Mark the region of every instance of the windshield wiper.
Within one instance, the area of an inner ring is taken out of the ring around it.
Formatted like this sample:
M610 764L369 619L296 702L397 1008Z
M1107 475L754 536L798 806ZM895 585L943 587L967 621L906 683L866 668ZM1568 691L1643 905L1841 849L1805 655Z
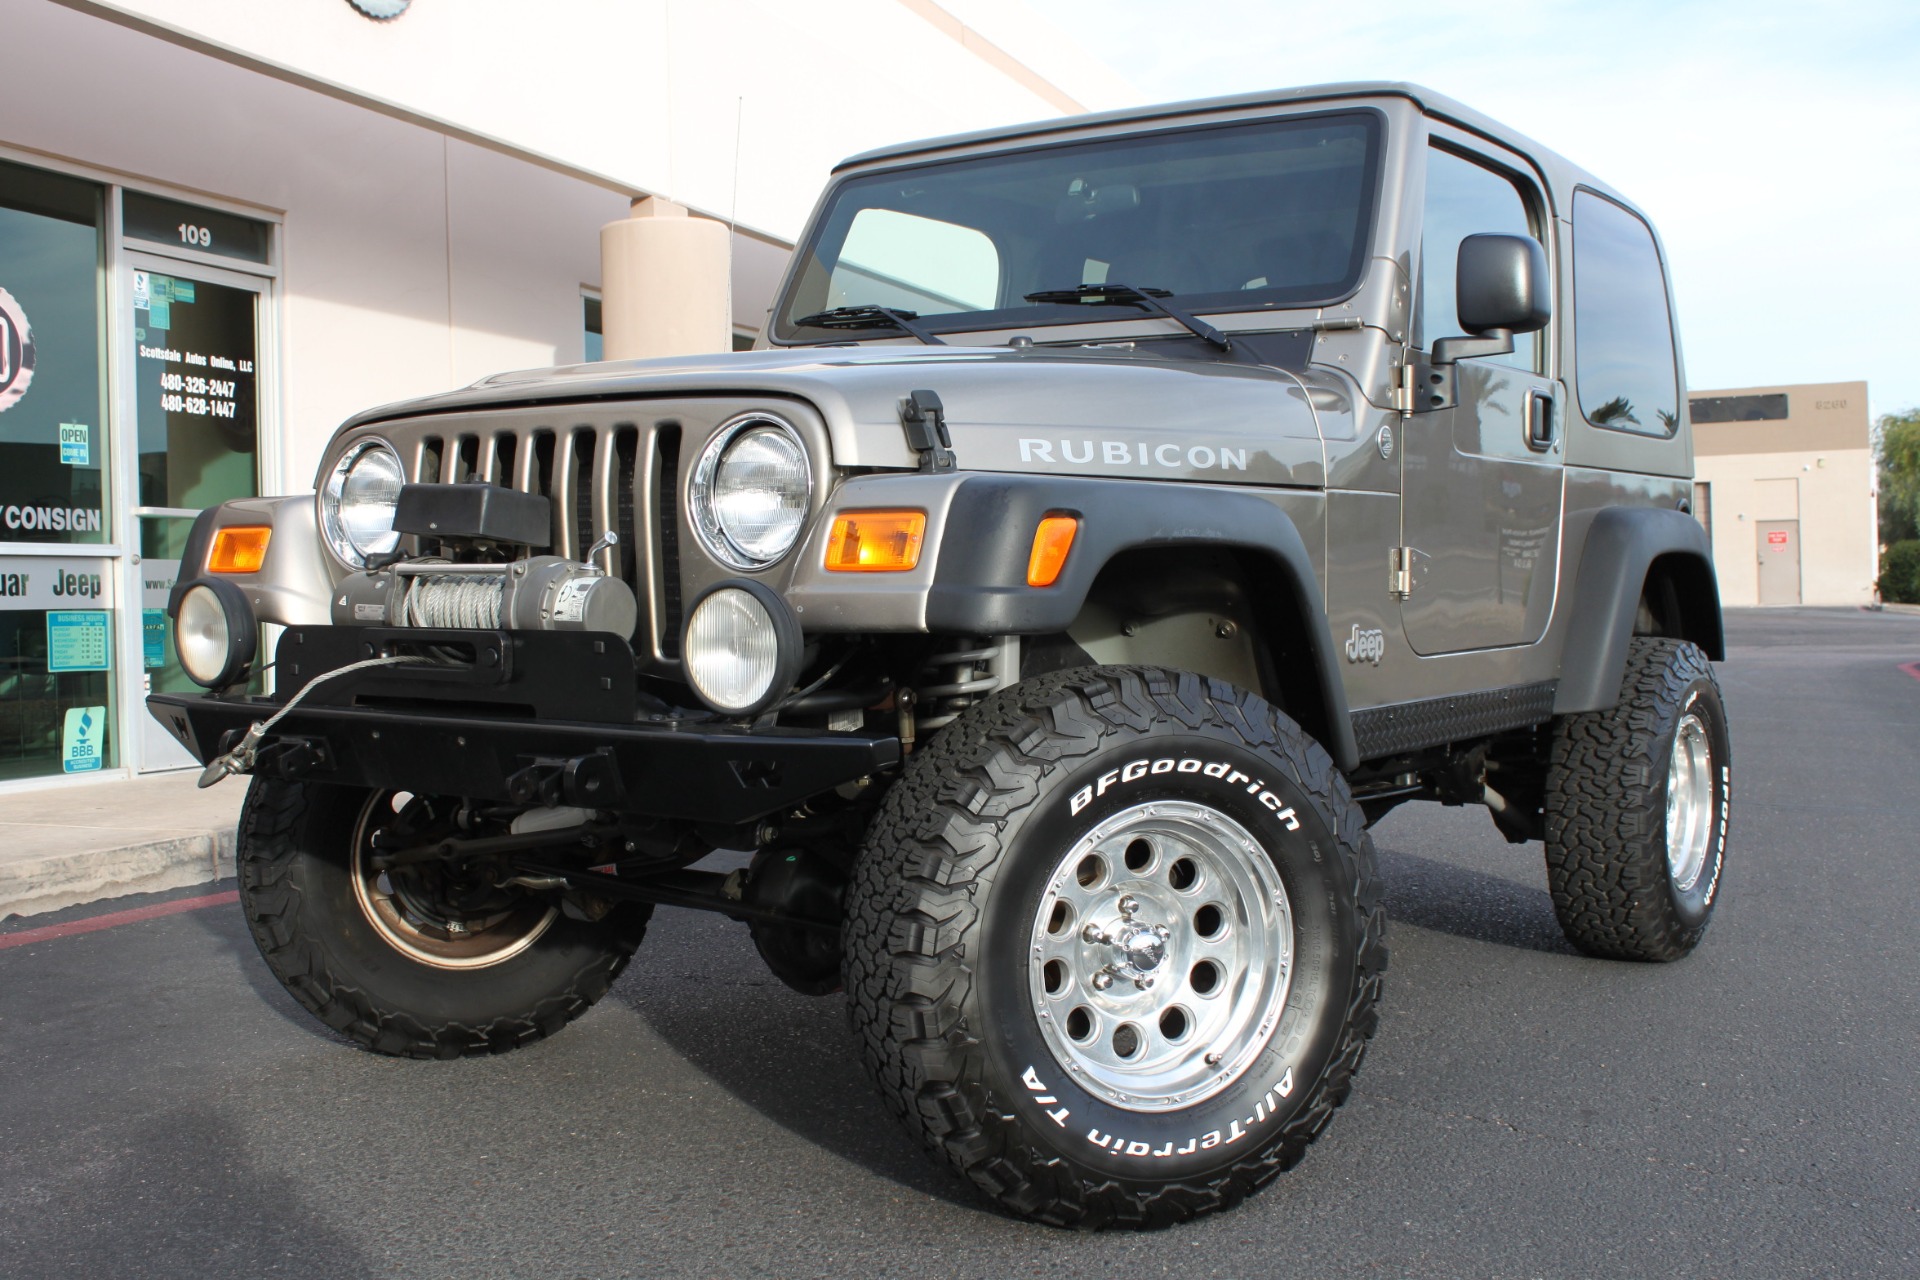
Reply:
M1172 296L1169 290L1154 288L1140 288L1124 284L1109 283L1105 284L1085 284L1069 289L1041 291L1024 295L1027 302L1072 305L1133 305L1174 320L1195 335L1224 351L1232 351L1231 341L1215 327L1161 300Z
M795 319L795 325L847 330L889 327L899 329L927 345L947 345L943 340L913 322L918 319L918 312L877 305L842 306Z

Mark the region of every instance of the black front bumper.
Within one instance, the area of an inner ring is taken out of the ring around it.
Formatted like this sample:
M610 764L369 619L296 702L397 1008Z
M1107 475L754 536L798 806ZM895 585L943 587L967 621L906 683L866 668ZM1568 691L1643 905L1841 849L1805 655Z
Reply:
M634 718L632 684L601 673L632 672L630 651L617 639L548 633L404 632L366 628L293 628L283 636L276 656L289 694L316 676L372 652L453 643L480 657L471 667L443 668L392 667L352 673L318 687L263 737L253 772L272 776L515 803L561 804L731 825L788 809L812 796L899 763L899 739L852 733ZM146 700L151 714L203 763L231 749L252 725L277 713L286 699L157 693ZM565 703L569 718L550 717L551 702Z

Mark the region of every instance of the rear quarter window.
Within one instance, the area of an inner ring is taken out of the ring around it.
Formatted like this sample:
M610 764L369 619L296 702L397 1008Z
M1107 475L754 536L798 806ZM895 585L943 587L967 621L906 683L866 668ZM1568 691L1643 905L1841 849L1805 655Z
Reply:
M1651 230L1643 220L1616 202L1582 190L1574 198L1573 234L1576 384L1583 417L1596 426L1656 436L1670 436L1678 426L1678 376L1665 277Z

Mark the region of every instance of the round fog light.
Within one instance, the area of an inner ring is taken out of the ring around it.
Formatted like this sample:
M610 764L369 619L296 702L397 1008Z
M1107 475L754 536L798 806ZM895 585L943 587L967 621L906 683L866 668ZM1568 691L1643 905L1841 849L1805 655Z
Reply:
M683 668L696 693L712 708L730 716L747 716L760 712L786 694L798 672L802 643L798 622L785 602L773 590L757 582L743 580L720 584L703 595L689 612L682 643Z
M258 634L256 621L243 593L236 585L223 579L201 580L183 592L175 620L175 648L183 671L198 684L213 689L223 688L246 676L256 653Z

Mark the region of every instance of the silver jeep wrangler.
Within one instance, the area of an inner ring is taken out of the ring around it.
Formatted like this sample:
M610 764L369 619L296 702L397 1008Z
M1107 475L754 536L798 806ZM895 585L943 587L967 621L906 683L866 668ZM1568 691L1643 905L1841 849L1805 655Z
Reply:
M1663 256L1647 220L1603 184L1509 129L1423 88L1360 83L1079 117L883 150L844 163L817 207L756 352L519 372L352 419L326 449L313 496L229 502L199 518L171 606L182 664L208 693L151 697L151 711L219 777L252 774L238 852L242 903L267 964L317 1017L373 1051L430 1058L504 1051L556 1031L607 991L661 903L740 919L773 973L803 993L845 992L866 1065L890 1107L930 1150L1011 1212L1052 1224L1158 1226L1232 1205L1298 1160L1348 1094L1374 1027L1388 949L1369 824L1408 799L1485 805L1508 841L1543 841L1553 901L1569 939L1590 955L1663 962L1687 955L1708 925L1722 871L1731 792L1720 608L1705 535L1690 513L1691 444ZM254 695L264 623L278 632L273 696Z

